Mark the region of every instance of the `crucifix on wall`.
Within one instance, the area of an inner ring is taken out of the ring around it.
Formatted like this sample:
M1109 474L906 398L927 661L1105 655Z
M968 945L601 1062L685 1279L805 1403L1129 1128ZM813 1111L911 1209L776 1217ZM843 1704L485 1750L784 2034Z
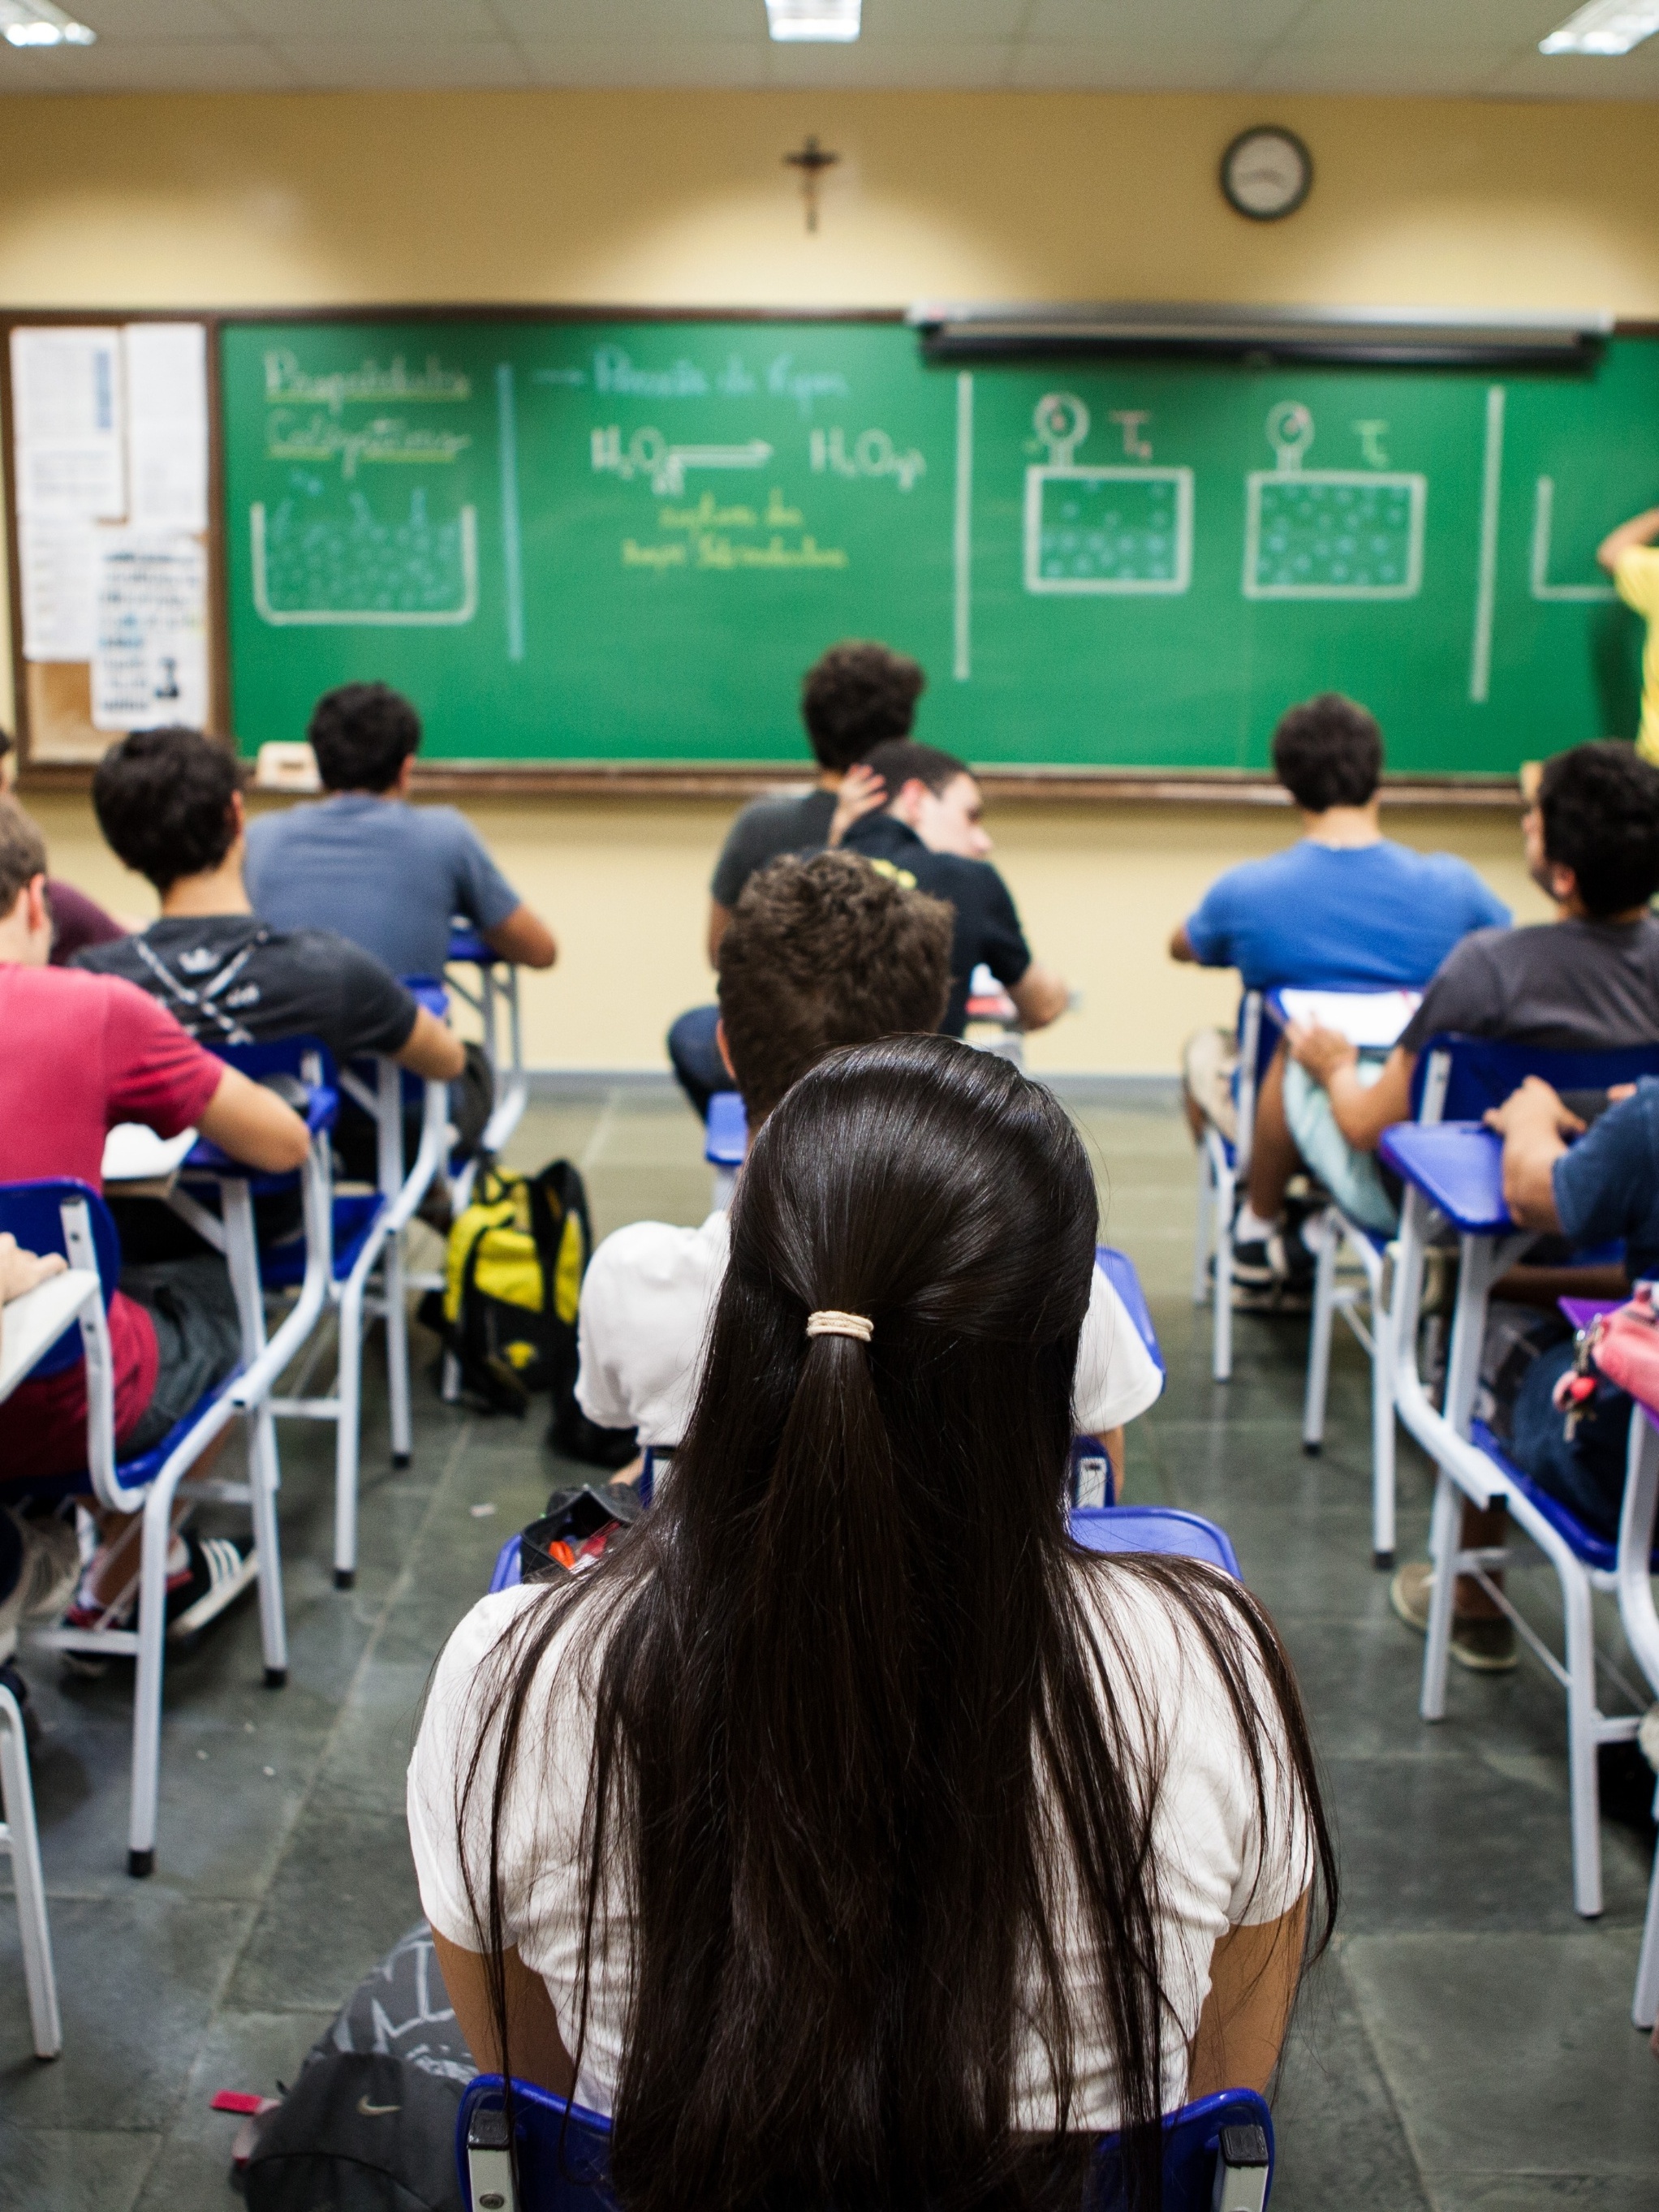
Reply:
M822 174L841 161L840 154L823 148L816 135L807 135L801 147L783 155L785 164L797 168L800 172L805 210L805 228L810 234L817 230L819 181Z

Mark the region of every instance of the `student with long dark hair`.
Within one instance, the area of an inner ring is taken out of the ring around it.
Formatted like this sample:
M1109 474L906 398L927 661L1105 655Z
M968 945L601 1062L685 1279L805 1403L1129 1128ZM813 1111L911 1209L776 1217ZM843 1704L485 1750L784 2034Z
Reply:
M482 1601L441 1659L410 1772L410 1838L450 1996L477 2057L614 2114L614 2180L629 2209L1026 2205L1079 2182L1091 2133L1122 2126L1139 2202L1155 2200L1158 2114L1209 2088L1269 2082L1309 1947L1310 1891L1322 1889L1316 1945L1329 1935L1334 1863L1297 1689L1271 1624L1238 1584L1188 1561L1086 1554L1068 1539L1064 1499L1073 1374L1093 1263L1097 1201L1085 1147L1053 1097L1000 1060L938 1037L908 1036L834 1054L796 1083L757 1135L734 1203L731 1249L694 1416L657 1505L589 1576Z

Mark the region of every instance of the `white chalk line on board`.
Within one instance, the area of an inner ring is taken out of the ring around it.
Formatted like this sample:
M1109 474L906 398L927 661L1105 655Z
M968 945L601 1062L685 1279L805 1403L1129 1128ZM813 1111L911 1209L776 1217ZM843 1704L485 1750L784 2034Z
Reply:
M501 485L502 545L508 659L514 662L523 661L526 653L520 503L517 461L516 410L514 371L510 363L500 363L495 374L498 407L498 450Z
M1492 630L1495 614L1505 389L1495 385L1487 389L1486 409L1486 428L1477 597L1468 696L1473 703L1486 703L1489 694Z
M953 542L954 581L954 646L953 674L955 680L966 681L971 678L971 612L973 431L973 375L963 371L957 378L957 426L955 498Z

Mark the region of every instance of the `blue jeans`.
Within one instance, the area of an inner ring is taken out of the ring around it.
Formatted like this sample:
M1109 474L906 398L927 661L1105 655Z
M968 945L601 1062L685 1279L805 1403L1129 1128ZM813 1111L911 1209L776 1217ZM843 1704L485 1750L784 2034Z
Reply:
M1573 1364L1574 1344L1568 1340L1540 1354L1528 1371L1513 1406L1511 1452L1516 1461L1545 1492L1568 1507L1586 1526L1609 1541L1616 1540L1626 1475L1631 1398L1611 1384L1599 1380L1595 1395L1581 1409L1572 1439L1565 1435L1565 1415L1553 1404L1553 1386Z
M715 1035L719 1017L718 1006L711 1005L691 1009L676 1020L667 1036L667 1049L677 1077L700 1118L707 1121L709 1099L714 1092L732 1090L736 1087L721 1056Z

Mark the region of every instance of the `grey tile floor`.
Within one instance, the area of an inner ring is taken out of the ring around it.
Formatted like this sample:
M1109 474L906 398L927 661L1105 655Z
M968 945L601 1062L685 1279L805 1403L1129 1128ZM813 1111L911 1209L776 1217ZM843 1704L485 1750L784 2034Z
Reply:
M1109 1235L1137 1259L1170 1365L1164 1401L1130 1432L1128 1494L1190 1505L1222 1521L1289 1641L1310 1707L1339 1832L1345 1887L1340 1936L1304 2001L1279 2100L1279 2212L1534 2212L1562 2204L1616 2212L1659 2205L1659 2065L1627 2019L1650 1856L1638 1834L1605 1825L1607 1912L1591 1925L1571 1911L1562 1704L1540 1669L1483 1680L1454 1674L1449 1719L1431 1729L1414 1713L1419 1645L1395 1624L1368 1558L1364 1368L1352 1346L1338 1347L1328 1451L1313 1462L1297 1446L1302 1330L1294 1323L1242 1319L1234 1382L1208 1381L1204 1322L1187 1300L1193 1168L1184 1132L1172 1113L1079 1109L1098 1158ZM35 1778L66 2033L64 2057L43 2067L31 2058L14 1916L0 1914L0 2207L44 2212L211 2212L225 2205L231 2122L209 2110L212 2092L287 2081L343 1996L418 1911L401 1818L403 1768L425 1674L449 1627L484 1584L498 1543L538 1508L555 1470L535 1428L450 1413L421 1382L414 1467L390 1473L380 1392L367 1414L362 1568L354 1592L335 1593L328 1571L331 1461L324 1431L286 1432L283 1518L293 1665L284 1692L262 1689L256 1623L246 1612L168 1674L158 1872L143 1885L125 1875L128 1683L59 1684L44 1658L25 1662L46 1728ZM700 1219L708 1191L696 1126L672 1098L620 1092L532 1109L514 1149L526 1164L563 1152L584 1166L600 1233L642 1215ZM1421 1545L1429 1496L1421 1465L1402 1458L1402 1544ZM1548 1611L1546 1580L1521 1576L1541 1621Z

